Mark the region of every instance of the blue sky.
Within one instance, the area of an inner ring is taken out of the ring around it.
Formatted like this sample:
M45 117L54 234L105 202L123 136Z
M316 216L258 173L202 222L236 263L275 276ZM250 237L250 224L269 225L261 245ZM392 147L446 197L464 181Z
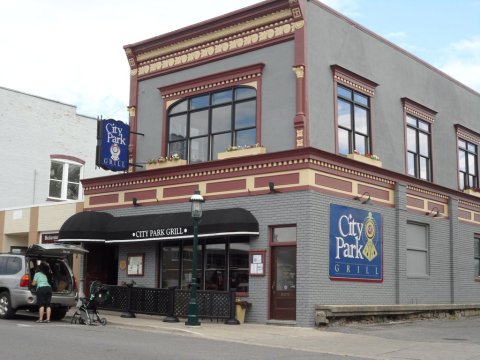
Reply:
M0 12L2 16L0 23L0 86L48 98L77 106L77 113L94 117L101 116L126 121L129 89L129 69L123 46L168 32L259 2L255 0L181 0L175 1L143 0L35 0L0 0ZM363 26L392 42L472 88L480 93L480 0L325 0L324 3Z

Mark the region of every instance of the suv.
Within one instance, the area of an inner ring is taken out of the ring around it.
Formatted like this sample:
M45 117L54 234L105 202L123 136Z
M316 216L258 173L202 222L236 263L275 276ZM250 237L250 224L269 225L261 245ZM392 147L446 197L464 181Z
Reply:
M31 285L37 265L44 261L49 267L51 272L47 276L52 287L52 296L51 305L52 311L51 320L60 320L64 318L69 308L76 305L77 296L74 275L66 260L67 256L74 254L82 254L88 251L77 246L64 244L35 244L28 248L25 254L4 253L0 255L0 319L12 318L17 310L23 309L37 311L35 287Z

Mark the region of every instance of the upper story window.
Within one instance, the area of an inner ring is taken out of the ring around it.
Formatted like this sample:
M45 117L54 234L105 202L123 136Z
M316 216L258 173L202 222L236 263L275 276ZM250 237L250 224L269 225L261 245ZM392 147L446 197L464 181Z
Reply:
M256 118L257 108L256 89L249 87L237 86L231 88L187 98L171 106L168 110L168 155L177 154L183 159L188 159L189 163L194 163L217 159L217 154L224 151L228 146L237 146L252 145L257 142Z
M475 277L480 277L480 235L476 235L474 238L474 266L475 270L474 271L475 273Z
M456 125L457 133L458 157L458 165L459 187L460 190L464 190L470 188L479 188L478 169L478 146L480 143L480 136L469 130L458 125Z
M372 101L376 84L336 65L332 67L334 75L336 98L337 147L338 154L346 155L356 151L361 154L372 153L372 142L371 109Z
M431 127L436 113L408 99L403 98L404 109L404 113L406 124L406 163L408 176L410 175L423 180L430 181L432 180Z
M264 65L260 64L253 65L168 86L159 89L164 100L165 121L164 126L166 136L162 137L164 155L169 156L176 154L190 163L195 163L218 159L218 153L225 151L229 146L238 146L253 145L260 142L260 115L261 77Z
M82 160L66 156L56 155L51 157L50 177L49 186L49 199L60 200L77 200L82 198L81 193L81 187L80 180L82 177L84 163Z

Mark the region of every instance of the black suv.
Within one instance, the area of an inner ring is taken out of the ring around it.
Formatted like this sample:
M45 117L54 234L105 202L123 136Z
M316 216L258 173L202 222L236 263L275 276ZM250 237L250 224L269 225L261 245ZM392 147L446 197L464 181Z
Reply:
M64 244L35 244L28 248L25 254L6 253L0 254L0 319L12 318L16 311L25 309L37 311L35 288L31 285L36 267L41 262L46 263L51 270L47 276L52 287L52 311L51 320L59 320L64 318L69 308L76 305L77 297L75 280L71 269L66 259L68 255L85 253L88 251L77 246Z

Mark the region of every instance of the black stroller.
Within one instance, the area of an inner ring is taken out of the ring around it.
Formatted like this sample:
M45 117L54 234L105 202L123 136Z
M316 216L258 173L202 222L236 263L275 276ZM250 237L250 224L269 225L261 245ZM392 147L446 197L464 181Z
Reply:
M109 290L107 286L103 285L98 281L93 281L90 286L90 298L81 298L82 304L77 310L74 314L71 320L72 324L94 325L98 322L104 326L108 323L106 318L101 318L96 308L106 303L110 298Z

